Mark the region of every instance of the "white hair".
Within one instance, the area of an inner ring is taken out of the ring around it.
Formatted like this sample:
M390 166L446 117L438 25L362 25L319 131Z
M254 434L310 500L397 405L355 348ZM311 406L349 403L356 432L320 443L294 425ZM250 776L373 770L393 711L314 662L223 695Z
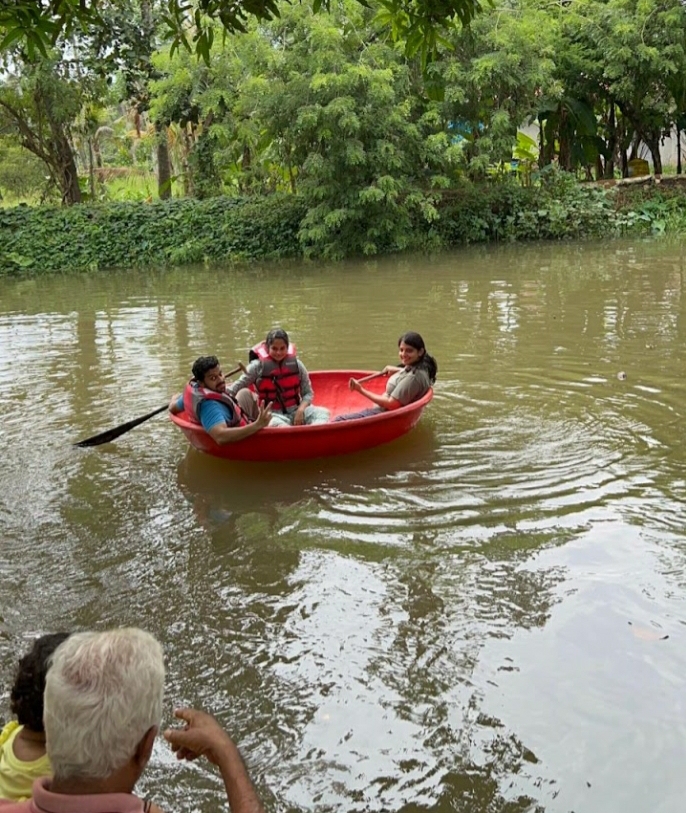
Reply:
M73 634L56 649L47 675L44 702L44 718L47 751L56 778L106 778L126 764L149 729L161 724L165 672L161 645L152 635L140 629L130 628Z

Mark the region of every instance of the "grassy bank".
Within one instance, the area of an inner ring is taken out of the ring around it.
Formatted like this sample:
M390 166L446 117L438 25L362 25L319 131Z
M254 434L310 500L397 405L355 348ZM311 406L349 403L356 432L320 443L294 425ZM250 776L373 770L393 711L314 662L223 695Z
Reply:
M302 256L303 250L299 232L307 208L297 196L277 195L265 197L186 199L150 203L138 202L60 207L20 207L0 210L0 275L78 271L125 267L144 267L220 261L244 261ZM414 221L411 248L443 248L477 242L546 239L589 238L686 232L686 183L653 183L609 188L579 184L573 179L558 173L536 187L525 188L512 181L479 186L471 185L444 193L435 203L438 216L429 223Z

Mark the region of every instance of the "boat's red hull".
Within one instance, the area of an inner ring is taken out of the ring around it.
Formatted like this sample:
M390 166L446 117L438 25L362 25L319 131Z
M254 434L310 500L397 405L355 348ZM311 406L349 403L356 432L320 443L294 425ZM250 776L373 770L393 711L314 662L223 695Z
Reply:
M282 428L266 428L245 440L220 446L199 426L188 421L184 413L171 416L172 421L183 431L192 446L208 454L226 459L252 461L278 461L331 456L352 453L392 441L405 434L416 425L424 408L434 393L430 390L423 398L407 406L360 419L309 426ZM350 377L361 378L371 373L357 370L338 370L334 371L315 371L310 373L316 405L329 408L332 419L339 415L363 410L374 406L369 400L347 388ZM363 384L367 388L376 392L383 392L387 381L386 377L379 377Z

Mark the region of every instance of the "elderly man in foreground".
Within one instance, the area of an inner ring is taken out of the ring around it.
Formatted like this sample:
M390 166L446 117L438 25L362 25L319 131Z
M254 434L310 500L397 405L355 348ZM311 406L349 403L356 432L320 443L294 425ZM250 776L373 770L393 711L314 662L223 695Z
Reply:
M161 722L165 672L161 645L153 636L139 629L117 629L105 632L74 634L58 647L47 675L44 699L44 716L47 750L54 772L54 777L35 780L32 799L24 802L0 804L1 813L149 813L162 813L157 806L134 795L133 791L149 760ZM265 813L236 746L211 715L192 709L180 709L175 714L185 724L182 728L165 730L164 735L179 759L192 760L202 755L218 767L223 779L232 813Z

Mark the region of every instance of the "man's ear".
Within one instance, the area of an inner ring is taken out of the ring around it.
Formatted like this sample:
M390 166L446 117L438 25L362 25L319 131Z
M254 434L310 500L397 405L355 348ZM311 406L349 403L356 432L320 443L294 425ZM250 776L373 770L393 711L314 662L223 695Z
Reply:
M154 744L154 742L158 732L158 726L153 726L148 729L143 737L138 744L134 757L141 770L146 766L151 756Z

